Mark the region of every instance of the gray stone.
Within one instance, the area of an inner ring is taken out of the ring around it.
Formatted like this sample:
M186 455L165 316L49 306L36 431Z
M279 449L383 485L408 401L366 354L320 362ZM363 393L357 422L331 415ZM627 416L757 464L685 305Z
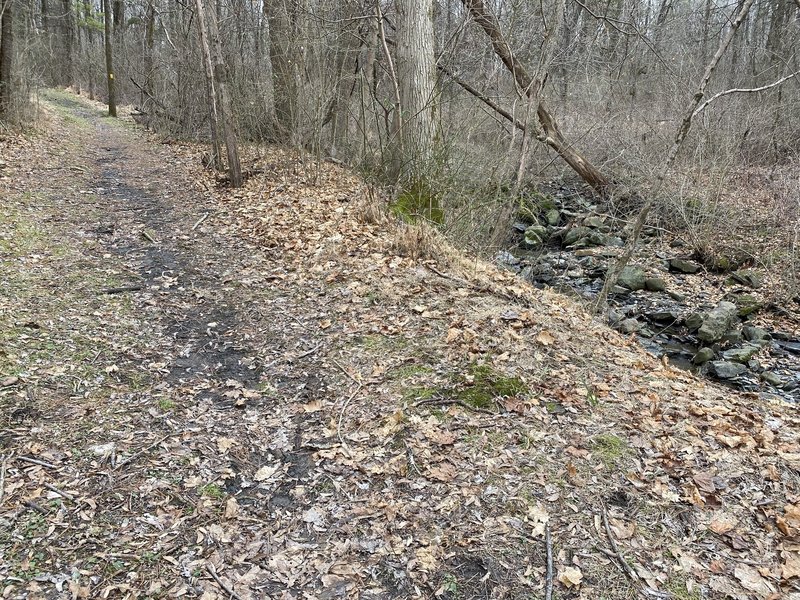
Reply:
M682 302L686 299L685 295L680 293L673 290L668 290L667 295L674 300L678 302Z
M743 317L750 315L761 309L762 303L754 296L750 294L743 294L735 296L734 300L738 308L737 312L738 316Z
M676 258L669 261L669 266L671 270L689 274L693 274L698 272L701 268L700 264L684 259Z
M564 235L563 242L564 246L568 246L572 245L586 237L591 233L591 230L585 227L573 227Z
M697 313L691 313L685 320L685 324L690 331L696 331L702 326L704 318L703 314Z
M710 362L710 373L720 379L730 379L741 375L746 371L746 367L742 364L720 360Z
M513 225L513 229L523 233L527 230L528 226L529 225L521 221L516 221Z
M745 339L751 342L767 344L771 337L768 331L762 328L754 326L744 326L742 329L742 333Z
M746 363L759 352L760 348L759 346L751 344L745 344L743 347L727 350L722 353L722 357L727 361L731 361L739 363Z
M657 292L665 291L666 287L666 283L663 279L657 278L647 278L645 281L645 285L647 290Z
M556 226L560 223L561 214L559 210L554 208L547 211L545 215L545 221L551 226Z
M510 266L514 266L519 264L520 260L508 251L499 251L495 258L496 262L502 264Z
M539 225L532 225L525 231L524 240L524 246L530 249L536 249L541 247L546 241L548 237L547 227Z
M697 365L701 365L706 363L714 358L715 353L713 349L708 347L703 348L699 349L692 359L692 362Z
M649 320L661 323L669 323L671 324L677 322L679 319L679 315L675 311L669 310L663 310L659 311L650 312L646 315Z
M784 383L783 378L776 373L770 371L766 371L760 374L760 378L767 383L775 387L781 387Z
M742 271L736 271L731 274L731 279L743 285L753 288L760 288L763 284L763 277L757 272L750 270L744 270Z
M735 321L737 313L737 308L735 304L726 301L722 301L711 311L707 314L698 330L698 336L702 341L711 343L721 339Z
M584 225L591 228L600 229L606 229L605 217L597 216L591 216L584 219Z
M742 341L743 337L740 331L733 329L726 332L722 337L720 341L730 344L737 344Z
M645 288L645 283L646 277L643 269L639 267L630 265L625 267L624 267L618 279L618 284L630 290L640 290Z
M642 329L643 325L639 321L634 318L629 318L620 322L617 326L620 332L628 334L633 333Z
M628 289L619 285L614 285L611 290L611 294L612 293L616 295L627 295L632 291Z

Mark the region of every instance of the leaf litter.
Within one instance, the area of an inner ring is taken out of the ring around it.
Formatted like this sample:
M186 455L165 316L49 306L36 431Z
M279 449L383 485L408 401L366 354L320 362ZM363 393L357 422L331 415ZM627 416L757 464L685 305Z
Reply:
M249 149L245 158L263 172L238 190L229 190L200 168L199 146L165 143L99 117L98 105L55 91L48 97L39 134L0 140L4 162L0 256L3 271L0 472L0 565L3 598L195 597L204 598L542 598L552 585L558 598L800 598L800 521L798 420L792 407L731 391L660 363L563 296L530 288L509 274L455 252L431 230L393 222L359 179L334 164L313 164L286 150Z

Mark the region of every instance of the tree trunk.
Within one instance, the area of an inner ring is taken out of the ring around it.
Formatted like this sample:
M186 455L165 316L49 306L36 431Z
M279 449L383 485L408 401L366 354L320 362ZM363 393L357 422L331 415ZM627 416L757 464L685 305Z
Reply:
M482 28L491 41L494 51L511 73L521 92L528 97L535 97L540 94L543 81L540 79L535 81L516 57L501 32L496 18L486 10L482 0L462 0L462 2L478 25ZM606 193L610 184L609 179L572 147L564 137L555 119L546 107L541 99L538 104L537 115L542 130L537 134L537 139L555 150L580 177L594 189L601 193Z
M74 84L74 59L73 52L76 26L75 21L75 17L72 0L62 0L62 7L63 15L61 15L64 56L64 69L61 75L61 84L67 86Z
M104 20L104 42L107 80L108 100L108 114L113 117L117 117L116 100L116 84L113 66L112 35L112 18L110 6L110 0L103 0Z
M396 157L396 173L413 180L422 177L432 164L434 145L434 108L435 64L434 47L433 4L432 0L396 0L395 4L397 15L397 73L400 95L400 114L399 151Z
M198 12L198 23L200 34L201 48L206 75L206 85L209 110L211 135L212 161L216 170L220 171L224 170L222 155L220 131L221 129L219 108L217 102L217 97L214 80L213 66L204 11L201 0L195 0Z
M276 123L276 138L283 141L291 141L297 128L297 117L298 87L295 72L297 65L294 59L294 42L291 35L291 16L285 0L265 0L263 8L267 18L269 33L269 51L272 68L273 82L274 111Z
M216 110L218 122L221 126L227 151L229 179L233 187L240 187L243 182L235 132L232 121L232 113L229 94L227 69L223 57L222 48L215 9L205 10L203 4L203 0L196 0L198 15L207 73L212 79L211 85L214 98L211 111Z
M9 114L11 103L11 85L13 54L13 0L5 0L5 2L0 1L0 8L2 8L2 15L0 22L0 118L6 118Z

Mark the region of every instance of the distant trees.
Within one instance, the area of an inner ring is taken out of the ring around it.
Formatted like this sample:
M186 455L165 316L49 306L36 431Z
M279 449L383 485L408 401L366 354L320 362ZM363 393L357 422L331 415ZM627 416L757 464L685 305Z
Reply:
M11 101L11 90L13 71L14 39L13 24L13 17L14 11L13 0L0 0L0 118L5 118L8 114Z
M233 144L220 148L236 131L243 139L275 141L357 165L374 177L411 179L427 171L467 187L514 180L519 188L527 181L564 174L564 164L596 190L607 191L614 182L652 177L669 149L669 140L681 117L686 95L727 33L741 1L730 5L709 0L579 0L202 0L205 16L196 1L150 0L0 0L4 12L0 43L0 102L9 107L40 85L72 85L113 104L137 104L152 127L169 135L217 139L217 167L231 169ZM723 95L706 109L684 145L696 156L687 169L712 164L774 164L800 151L800 107L794 100L800 40L800 0L765 0L754 5L708 85L707 98L731 88L761 90L753 93ZM19 39L12 70L10 47Z

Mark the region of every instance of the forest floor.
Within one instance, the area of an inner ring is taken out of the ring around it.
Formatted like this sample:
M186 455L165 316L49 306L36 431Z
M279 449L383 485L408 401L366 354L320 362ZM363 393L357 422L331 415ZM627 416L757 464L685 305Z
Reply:
M101 106L62 92L46 93L38 130L0 140L0 540L2 598L607 598L800 598L800 440L795 407L732 391L658 362L631 340L597 322L567 297L531 288L504 271L452 251L431 232L396 223L385 216L357 178L336 165L311 163L281 149L252 150L245 158L262 171L236 192L220 185L201 167L199 146L160 143L128 121L103 118Z

